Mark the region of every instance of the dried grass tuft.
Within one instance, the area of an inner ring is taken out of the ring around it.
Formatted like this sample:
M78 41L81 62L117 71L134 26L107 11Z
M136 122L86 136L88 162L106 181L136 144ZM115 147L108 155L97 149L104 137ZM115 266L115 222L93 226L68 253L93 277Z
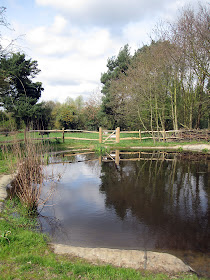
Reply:
M55 186L55 180L51 180L51 185L49 191L44 199L41 196L42 191L46 177L45 168L46 155L50 148L41 142L35 143L29 138L27 138L27 143L22 144L16 141L8 151L8 146L4 146L3 153L7 160L11 174L15 174L15 177L13 181L13 193L18 196L22 204L27 208L30 213L37 212L38 206L43 205L49 200L54 192Z

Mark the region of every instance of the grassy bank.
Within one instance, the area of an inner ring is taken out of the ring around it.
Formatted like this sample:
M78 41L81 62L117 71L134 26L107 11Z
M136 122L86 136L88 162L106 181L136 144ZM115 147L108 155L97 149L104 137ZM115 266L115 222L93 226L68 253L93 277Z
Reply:
M17 200L15 201L6 201L4 210L0 215L0 279L4 280L11 279L141 279L179 279L194 280L199 279L194 275L169 276L161 274L153 274L146 272L137 271L132 269L116 268L109 265L100 265L98 266L92 265L80 259L66 256L58 256L53 253L48 245L49 240L47 236L39 233L37 219L28 217L27 213Z
M77 146L88 146L97 145L99 142L99 133L69 132L65 132L65 141L63 144L62 137L63 133L57 132L58 133L52 132L48 135L41 136L38 132L27 133L27 137L38 139L50 142L52 145L59 146L66 146L70 145ZM185 142L171 142L155 141L155 144L152 139L142 139L141 141L137 139L130 139L128 140L120 140L120 142L117 146L124 147L134 146L138 145L143 146L147 145L154 146L171 146L175 145L180 144L180 145L188 143L188 144L199 143L195 141L183 143ZM0 134L0 143L7 142L11 141L15 139L20 140L24 140L24 132L15 134L6 136L7 135ZM120 138L139 137L138 133L126 133L120 132ZM111 143L109 138L104 145L112 146L116 146L115 140L115 137ZM77 140L70 139L66 139L70 137L79 138L83 139L83 140L75 139ZM206 141L198 141L201 143L209 143ZM46 140L49 136L50 140ZM146 136L152 136L150 135L143 135ZM86 141L85 139L90 139Z
M177 143L179 142L160 142L156 141L155 144L152 139L142 140L143 141L135 140L121 140L119 144L112 142L108 142L100 144L93 139L98 139L98 134L94 133L66 133L66 137L72 137L85 138L87 137L94 140L91 141L81 140L65 139L64 144L60 138L47 140L45 135L42 142L47 144L50 151L62 151L72 149L79 149L83 148L92 149L97 151L104 150L106 147L108 150L113 149L128 149L131 147L163 147L168 149L176 145L183 146L181 145L200 144L209 144L207 141L198 142L194 141ZM9 169L6 161L3 155L2 150L0 150L0 175L9 173ZM6 136L0 135L0 141L14 140L15 136ZM63 133L51 133L49 137L61 137ZM34 133L30 135L33 138L38 138L43 139L38 133ZM16 139L24 139L24 133L18 133ZM137 136L135 135L127 134L123 134L122 137L126 137ZM12 144L7 144L5 145L9 146ZM40 141L35 141L40 143Z

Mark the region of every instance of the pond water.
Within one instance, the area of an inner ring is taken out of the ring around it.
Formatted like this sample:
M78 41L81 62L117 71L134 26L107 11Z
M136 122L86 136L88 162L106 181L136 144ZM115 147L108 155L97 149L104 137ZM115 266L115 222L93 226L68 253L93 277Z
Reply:
M104 156L99 156L94 153L86 153L74 155L68 154L53 157L46 171L50 173L53 169L54 174L62 174L61 179L51 200L42 210L40 219L43 231L51 235L53 242L66 244L74 246L120 248L125 249L142 249L172 253L191 265L196 271L202 275L210 276L210 187L208 174L210 167L208 155L204 156L192 154L180 154L161 152L138 152L130 153L114 151ZM46 184L45 190L46 194L50 184Z

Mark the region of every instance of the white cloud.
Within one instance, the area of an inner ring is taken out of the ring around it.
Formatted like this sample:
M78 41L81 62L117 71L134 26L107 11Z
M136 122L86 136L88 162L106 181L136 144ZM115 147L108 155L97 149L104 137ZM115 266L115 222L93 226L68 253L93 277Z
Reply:
M69 24L67 28L67 22L62 18L56 17L54 22L52 26L48 27L44 26L33 29L28 33L27 38L30 43L34 45L34 46L40 54L47 55L58 55L63 53L68 54L74 52L82 54L89 57L91 56L95 57L106 54L107 48L113 47L113 38L111 38L108 29L95 27L91 29L82 29L75 26ZM63 31L65 26L65 33L61 33L61 29Z
M121 42L116 39L112 38L108 29L104 28L95 27L91 29L81 28L68 23L64 17L56 16L52 25L46 26L40 26L28 31L26 38L30 49L32 49L38 61L41 72L38 79L43 82L45 90L42 96L43 100L56 99L56 93L60 101L64 101L68 95L74 98L81 94L89 93L90 94L99 86L101 73L105 71L107 58L113 54L113 51L117 52L121 46Z
M147 0L149 1L141 0L108 0L104 1L94 0L73 0L69 1L63 0L36 0L36 4L43 6L48 6L52 7L70 17L70 21L71 20L78 23L84 23L106 25L115 25L124 24L131 21L137 21L142 18L156 14L165 8L165 7L170 1L174 2L175 0L167 1L169 0Z
M103 61L99 60L92 60L88 58L82 57L78 55L73 55L69 56L66 56L62 58L44 58L40 60L39 66L42 70L42 74L39 75L50 84L55 84L55 82L59 82L65 84L81 84L86 82L90 83L94 83L100 79L100 69Z
M60 84L52 85L47 84L43 83L45 90L42 94L40 101L44 101L51 100L62 102L61 103L65 101L67 97L70 97L74 99L80 95L82 95L85 101L89 96L92 91L93 93L93 90L95 86L95 84L81 84L78 86Z
M24 51L37 61L41 72L37 79L43 83L45 90L42 95L42 100L46 100L53 99L63 101L69 96L74 98L81 94L85 96L92 93L100 84L100 77L102 72L106 71L106 65L108 57L117 55L120 49L127 43L135 50L144 43L150 43L149 35L156 22L161 19L173 19L177 9L183 6L187 0L147 0L108 0L104 1L100 0L28 0L27 5L31 7L31 2L36 2L35 9L30 11L22 5L20 11L24 11L21 21L18 13L14 13L12 25L16 30L16 34L25 34ZM24 24L24 14L32 13L33 17L36 21L31 20L28 25ZM20 5L20 1L12 0L16 2ZM197 0L191 0L192 3ZM40 18L40 24L37 18Z
M150 38L152 31L153 26L154 28L154 24L147 21L143 21L139 22L133 23L128 23L123 29L122 33L124 38L125 38L125 41L129 42L129 45L133 47L135 50L140 47L144 44L149 44L151 40Z
M52 26L52 31L56 33L61 33L64 29L67 24L67 20L63 17L59 15L55 17L55 20Z

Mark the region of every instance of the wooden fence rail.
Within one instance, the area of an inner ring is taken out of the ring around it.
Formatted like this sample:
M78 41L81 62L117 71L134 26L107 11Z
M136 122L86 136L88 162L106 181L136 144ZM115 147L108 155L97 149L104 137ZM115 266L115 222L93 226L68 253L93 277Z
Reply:
M15 139L0 141L0 144L14 143L12 142L16 141L27 141L28 135L34 133L39 133L40 137L35 136L33 139L30 135L30 140L54 140L61 139L63 143L68 139L84 141L97 141L100 143L107 143L105 142L114 143L120 143L120 141L134 140L138 140L140 141L152 139L154 142L157 141L190 141L194 140L199 141L201 140L210 141L210 130L175 130L163 131L165 130L159 131L140 131L142 130L134 131L120 131L120 128L118 127L114 130L105 130L100 127L99 131L79 130L64 129L60 130L52 129L54 130L31 130L22 132L24 135L24 139L19 139L13 140ZM93 138L89 137L88 138L80 137L77 135L72 135L75 133L89 133L98 134L98 137ZM13 137L16 132L1 131L0 135L4 135L6 137L11 136ZM49 137L50 133L59 133L60 135L52 137ZM129 134L133 134L133 136L129 136ZM44 137L45 134L48 137ZM70 132L71 136L68 135ZM16 133L20 133L19 131Z

